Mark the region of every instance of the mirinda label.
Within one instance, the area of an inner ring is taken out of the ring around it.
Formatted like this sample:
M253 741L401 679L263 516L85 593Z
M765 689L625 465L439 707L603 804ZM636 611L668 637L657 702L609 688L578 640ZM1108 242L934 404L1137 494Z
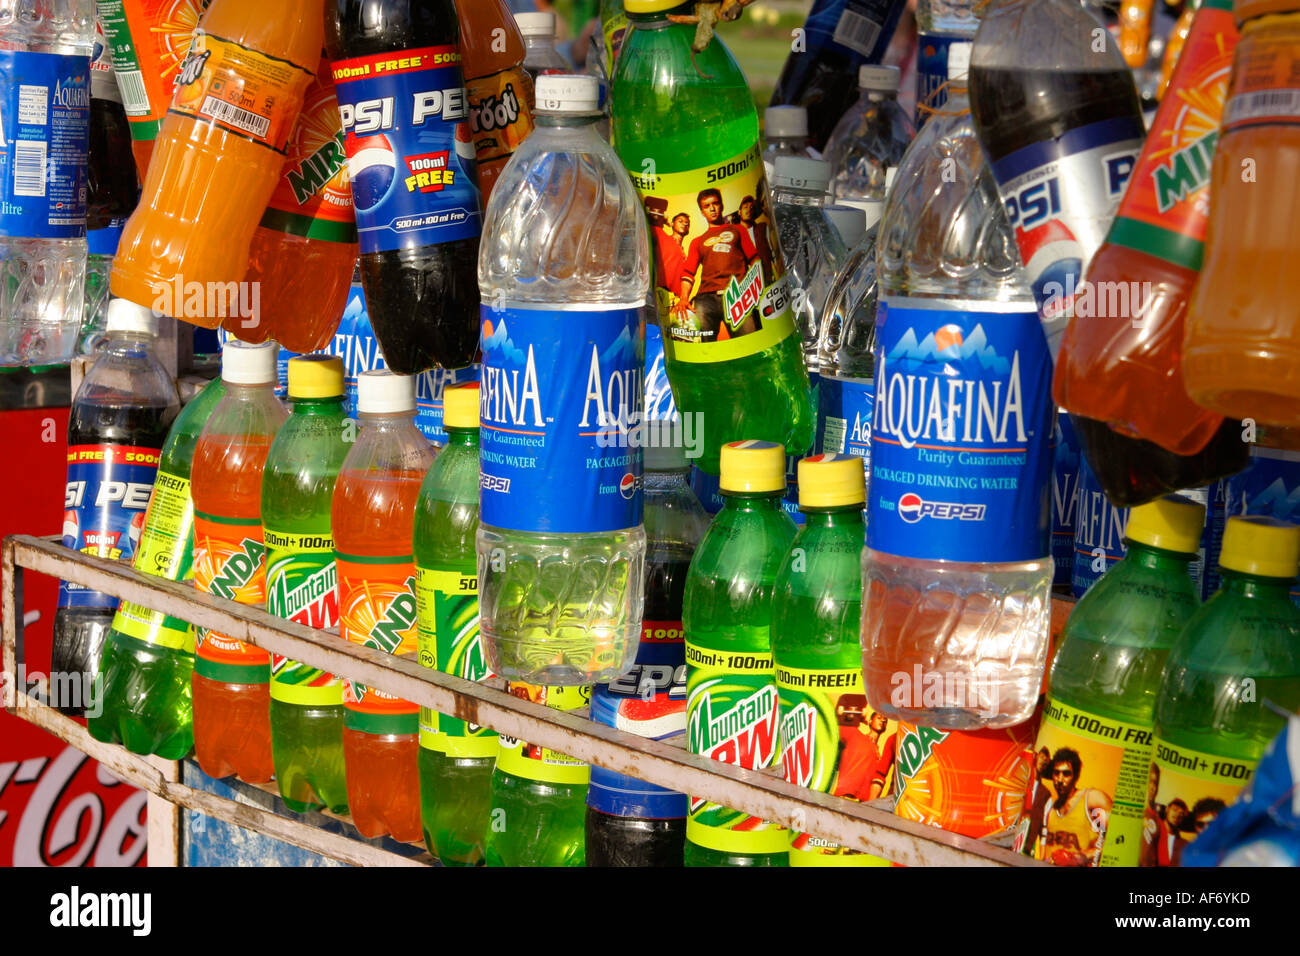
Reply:
M266 600L266 548L261 521L210 515L195 510L194 582L197 590L249 606L262 607ZM270 680L270 655L260 648L234 639L212 629L196 628L196 674L217 681L233 683L264 683Z
M413 556L356 556L339 553L337 559L340 634L345 640L394 655L414 655L418 646L417 606L415 594L416 574ZM419 708L415 704L355 681L344 680L344 699L347 710L345 727L379 733L417 733ZM389 729L396 724L401 724L402 730Z

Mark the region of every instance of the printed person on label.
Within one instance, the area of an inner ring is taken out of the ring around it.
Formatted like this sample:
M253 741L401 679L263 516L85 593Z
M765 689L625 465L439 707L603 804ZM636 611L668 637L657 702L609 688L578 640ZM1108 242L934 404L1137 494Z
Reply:
M1078 788L1083 763L1077 751L1062 747L1053 754L1051 762L1051 778L1056 797L1045 812L1043 826L1045 832L1044 851L1052 863L1059 866L1096 866L1100 859L1102 845L1112 806L1112 798L1097 788Z
M679 298L670 311L678 323L689 323L688 314L693 313L697 318L703 341L710 342L758 331L761 326L755 307L748 309L738 323L729 322L723 294L732 282L741 284L751 266L760 256L747 228L731 223L724 214L722 192L717 188L706 188L697 194L697 204L707 224L707 230L692 241L680 279ZM696 285L697 273L699 281L693 299L691 294Z
M758 254L761 265L764 285L771 285L776 280L772 250L773 243L770 218L763 207L763 200L747 195L741 200L739 208L739 222L747 228Z
M690 216L682 211L673 216L670 224L666 215L668 200L659 197L647 196L644 201L644 208L651 226L657 249L655 258L656 274L656 286L670 293L678 287L686 255L685 242L690 230Z
M885 736L888 726L888 719L883 713L868 711L865 694L842 695L835 706L841 746L839 772L832 795L863 801L875 800L884 792L895 761L897 738L896 732Z

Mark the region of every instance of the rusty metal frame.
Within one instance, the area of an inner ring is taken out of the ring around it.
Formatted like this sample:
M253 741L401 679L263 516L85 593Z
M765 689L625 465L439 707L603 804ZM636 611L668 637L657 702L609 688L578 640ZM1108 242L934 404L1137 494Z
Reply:
M896 817L887 810L795 787L773 773L743 770L525 701L497 689L437 672L249 607L197 592L187 585L143 575L122 564L69 551L53 541L23 535L5 538L2 552L3 672L16 675L15 638L20 630L19 592L23 568L68 580L177 617L336 674L342 674L421 705L649 782L697 795L904 865L1018 866L1038 864L1007 849ZM156 768L120 747L96 743L78 724L47 708L15 703L6 696L6 708L91 754L134 783L165 799L319 852L355 863L410 863L401 857L253 808L164 780ZM318 839L309 845L284 834L290 829L310 830Z

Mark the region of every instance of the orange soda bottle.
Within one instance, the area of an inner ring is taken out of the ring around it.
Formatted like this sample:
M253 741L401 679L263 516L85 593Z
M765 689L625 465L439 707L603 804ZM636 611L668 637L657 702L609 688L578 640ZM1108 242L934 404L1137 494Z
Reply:
M261 495L264 464L275 436L288 413L275 394L277 344L252 345L230 340L222 350L224 396L210 416L198 440L191 472L191 493L194 504L194 584L198 591L253 606L264 607L266 596L266 548L261 517ZM270 656L266 651L210 629L196 627L196 660L192 679L194 745L200 768L210 777L219 778L234 774L251 783L271 781L273 774L270 725Z
M415 426L415 378L383 371L367 371L358 376L358 410L361 430L340 471L332 501L341 636L350 642L414 658L417 648L417 608L414 589L413 521L420 486L435 457L435 450ZM401 842L419 842L422 838L418 768L418 705L345 678L343 742L348 802L354 825L368 839L388 833Z
M125 226L109 283L114 295L212 329L230 309L230 297L245 276L251 239L281 174L287 146L307 89L317 71L323 42L323 0L214 0L201 19L183 64L147 170L140 204Z

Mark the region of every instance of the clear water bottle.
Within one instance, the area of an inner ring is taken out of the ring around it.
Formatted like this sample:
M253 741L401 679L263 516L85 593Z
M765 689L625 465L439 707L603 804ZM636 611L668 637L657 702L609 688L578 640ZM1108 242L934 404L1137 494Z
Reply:
M523 68L534 81L542 74L571 74L574 68L556 48L556 15L552 12L515 13L515 21L524 40L526 51Z
M95 36L95 5L93 0L11 0L0 5L0 132L9 154L0 189L0 365L33 365L66 362L74 355L82 323L86 254L87 165L90 109L89 67Z
M861 203L881 201L885 198L887 172L898 165L914 134L912 123L898 101L899 69L891 66L864 65L859 68L860 99L837 123L823 156L832 166L831 195L836 203Z
M943 108L946 101L947 63L949 49L953 44L971 41L978 28L977 0L917 0L916 10L917 32L916 97L916 128L922 127L933 111Z
M125 223L125 219L114 219L106 228L87 231L88 252L84 288L84 309L81 330L77 350L79 355L93 355L104 342L107 311L110 293L109 281L113 260Z
M834 277L848 252L826 212L830 167L826 161L781 155L776 161L773 178L773 210L778 232L778 239L787 267L795 316L806 365L810 371L816 371L816 347L821 309Z
M863 554L864 593L862 635L866 691L873 708L896 718L946 730L1012 726L1029 718L1039 697L1047 651L1052 576L1049 510L1052 420L1050 356L1009 223L972 127L966 83L970 44L950 48L948 109L930 120L908 149L883 212L878 235L879 305L877 313L867 550Z
M810 148L807 111L803 106L771 106L764 111L763 126L764 142L763 161L769 181L775 173L775 160L781 156L792 156L808 158L818 158L818 154Z
M642 522L642 457L637 426L643 407L644 320L651 273L649 239L638 195L616 154L598 135L598 81L586 76L541 76L537 83L537 127L506 165L488 206L478 265L482 307L481 462L481 521L477 541L481 629L493 671L515 681L552 686L608 682L633 663L641 630L646 537Z

